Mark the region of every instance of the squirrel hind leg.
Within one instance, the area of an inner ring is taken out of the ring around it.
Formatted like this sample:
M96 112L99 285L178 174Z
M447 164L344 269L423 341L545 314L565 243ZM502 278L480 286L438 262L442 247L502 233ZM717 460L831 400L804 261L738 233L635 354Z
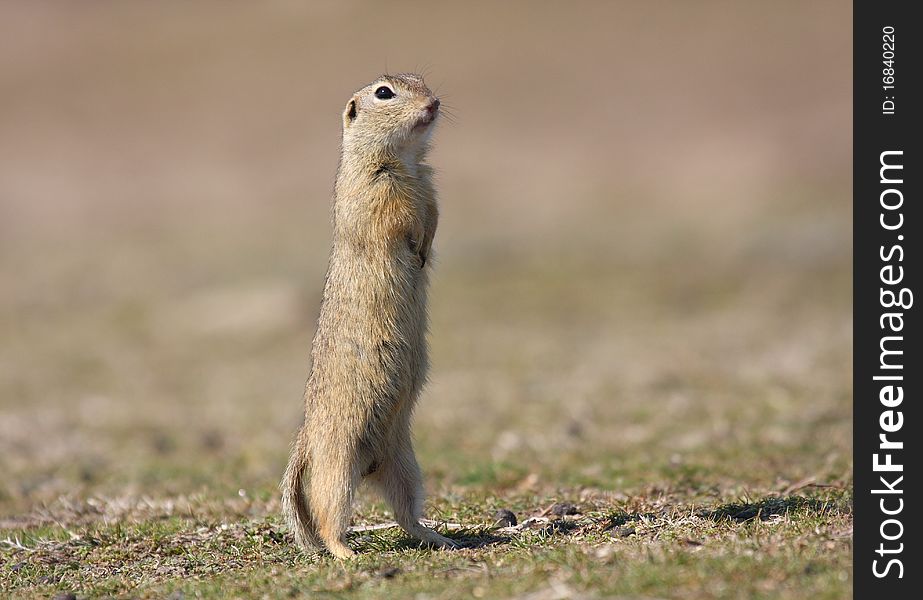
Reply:
M410 535L428 545L438 547L455 548L459 545L452 540L423 525L419 521L422 515L424 493L421 473L411 445L409 442L399 443L388 458L370 478L391 506L397 523Z

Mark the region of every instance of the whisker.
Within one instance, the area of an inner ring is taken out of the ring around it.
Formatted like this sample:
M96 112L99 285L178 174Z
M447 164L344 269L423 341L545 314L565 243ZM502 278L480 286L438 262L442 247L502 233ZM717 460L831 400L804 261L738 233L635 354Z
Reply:
M458 116L455 110L451 107L446 107L442 104L440 107L440 112L446 115L452 119L457 119Z

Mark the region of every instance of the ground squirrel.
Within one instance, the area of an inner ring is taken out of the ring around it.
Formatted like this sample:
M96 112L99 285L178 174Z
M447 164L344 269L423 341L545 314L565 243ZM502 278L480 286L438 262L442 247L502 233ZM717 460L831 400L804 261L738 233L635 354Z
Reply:
M417 74L384 75L355 93L344 108L341 156L336 180L333 213L333 243L312 354L313 363L305 394L305 421L293 445L292 453L281 486L283 511L299 545L306 548L323 546L340 559L355 555L345 542L355 489L364 477L375 484L392 507L396 521L411 535L430 545L453 547L456 543L419 523L424 498L421 474L412 445L410 430L412 412L427 372L426 295L430 252L438 216L431 168L423 163L441 103Z

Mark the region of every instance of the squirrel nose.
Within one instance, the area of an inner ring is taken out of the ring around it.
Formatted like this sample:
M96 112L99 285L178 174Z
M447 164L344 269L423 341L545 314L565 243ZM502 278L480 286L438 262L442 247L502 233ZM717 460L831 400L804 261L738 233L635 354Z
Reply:
M428 112L433 113L437 111L441 104L439 99L433 99L427 107Z

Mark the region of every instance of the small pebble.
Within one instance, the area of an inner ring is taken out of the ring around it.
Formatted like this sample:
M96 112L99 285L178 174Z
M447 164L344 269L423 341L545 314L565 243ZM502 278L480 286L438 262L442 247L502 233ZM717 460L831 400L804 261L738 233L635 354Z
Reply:
M627 526L619 526L610 530L610 536L620 538L625 538L635 534L637 530L633 527Z
M59 592L53 596L53 600L77 600L76 594L65 592Z
M552 506L550 512L553 515L557 516L574 515L580 513L575 505L566 503L559 503Z
M518 522L516 515L511 511L507 509L498 509L494 515L495 526L500 527L516 526Z

